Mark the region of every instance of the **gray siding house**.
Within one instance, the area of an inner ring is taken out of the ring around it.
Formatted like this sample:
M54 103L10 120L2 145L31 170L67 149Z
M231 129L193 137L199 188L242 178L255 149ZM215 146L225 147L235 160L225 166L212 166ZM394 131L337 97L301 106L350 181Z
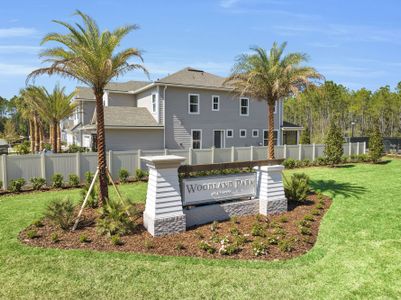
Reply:
M131 81L123 83L112 83L107 86L104 97L105 112L106 146L108 150L168 149L208 148L212 147L221 148L235 146L258 146L267 144L267 115L268 111L267 104L263 101L257 101L251 98L234 95L231 88L223 84L225 78L192 68L187 68L153 82L139 81ZM96 126L95 99L93 94L89 88L78 87L75 101L79 104L76 113L63 123L63 137L67 144L75 144L85 147L92 148L96 140ZM280 100L275 107L275 140L278 145L285 144L297 144L302 127L283 121L283 104Z

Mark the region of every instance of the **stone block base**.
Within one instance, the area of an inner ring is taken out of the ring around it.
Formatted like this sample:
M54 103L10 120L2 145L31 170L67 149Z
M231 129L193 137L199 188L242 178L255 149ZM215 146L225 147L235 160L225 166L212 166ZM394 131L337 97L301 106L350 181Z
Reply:
M228 203L207 205L195 207L188 209L184 209L184 213L186 216L187 227L209 223L215 221L221 221L226 220L233 216L237 216L252 215L257 214L259 210L259 199L254 199L252 200L247 200L235 202Z
M276 214L286 212L288 209L288 202L286 198L284 197L285 198L270 200L262 199L258 200L260 201L259 210L260 214L266 215L271 214Z
M161 218L155 219L148 216L145 211L143 218L145 227L152 236L158 236L177 233L185 232L186 228L186 217L184 214L171 217Z

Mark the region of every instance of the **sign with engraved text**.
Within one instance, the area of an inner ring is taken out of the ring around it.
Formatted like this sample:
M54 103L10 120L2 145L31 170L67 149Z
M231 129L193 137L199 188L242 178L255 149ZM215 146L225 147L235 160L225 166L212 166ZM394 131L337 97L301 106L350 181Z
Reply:
M240 173L238 174L223 175L213 176L209 176L193 178L183 179L181 183L181 189L182 193L183 205L193 205L220 201L225 200L236 199L244 197L251 197L255 196L256 190L256 173Z

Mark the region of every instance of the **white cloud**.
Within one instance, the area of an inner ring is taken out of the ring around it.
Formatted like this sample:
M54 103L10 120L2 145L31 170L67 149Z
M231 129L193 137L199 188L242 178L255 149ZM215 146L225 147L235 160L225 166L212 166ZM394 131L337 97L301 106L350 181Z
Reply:
M42 48L38 46L20 45L0 45L0 53L28 53L37 54L41 49Z
M323 74L326 78L331 76L335 76L360 78L378 78L386 75L387 73L385 71L376 69L371 69L364 67L360 67L348 66L336 64L329 64L327 65L321 65L316 67L317 70Z
M37 67L30 65L16 64L0 63L0 76L10 76L27 75L31 72L37 68Z
M36 29L35 28L15 27L12 27L8 28L0 28L0 38L15 37L21 37L34 35L38 33Z
M241 0L221 0L219 4L220 4L221 7L226 8L230 8L232 7L240 1Z

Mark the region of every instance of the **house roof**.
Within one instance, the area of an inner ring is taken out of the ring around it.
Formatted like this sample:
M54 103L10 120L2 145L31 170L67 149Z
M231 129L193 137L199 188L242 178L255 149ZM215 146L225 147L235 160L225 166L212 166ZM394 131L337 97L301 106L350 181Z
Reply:
M283 121L283 123L282 128L286 128L291 129L291 128L295 129L299 129L303 128L302 126L295 124L285 121Z
M143 127L158 127L162 128L163 126L159 125L148 110L147 108L143 107L128 107L112 106L104 107L104 115L105 127ZM92 124L96 124L96 112L95 112Z
M144 81L127 81L129 82L124 82L120 83L112 82L107 85L106 86L105 90L111 91L124 92L134 91L143 87L144 87L152 82ZM77 98L84 99L94 100L96 98L95 97L91 88L79 86L76 89L77 94Z
M223 84L226 78L209 73L202 70L197 69L189 67L186 68L158 80L154 83L159 83L177 85L181 85L186 86L184 85L194 86L216 88L224 88L228 90L229 86Z

